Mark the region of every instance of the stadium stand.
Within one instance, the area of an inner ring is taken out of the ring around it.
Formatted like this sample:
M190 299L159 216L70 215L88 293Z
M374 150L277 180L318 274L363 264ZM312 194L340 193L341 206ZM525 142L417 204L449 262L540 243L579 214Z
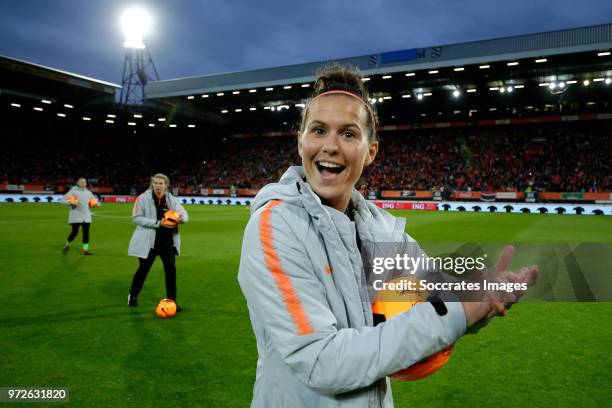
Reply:
M368 85L381 120L379 156L358 185L367 196L419 199L480 199L480 193L517 192L504 198L523 199L523 192L541 192L548 201L567 193L595 194L591 201L610 201L612 188L612 104L610 100L612 58L607 48L612 40L612 24L540 34L371 55L341 60L359 67L368 75ZM159 171L169 174L178 193L190 195L253 195L262 186L277 179L289 165L299 163L293 130L312 87L311 80L320 63L148 83L144 106L119 106L112 97L117 85L0 56L0 131L4 137L0 157L0 192L61 192L84 174L98 193L135 194L147 186L149 175Z

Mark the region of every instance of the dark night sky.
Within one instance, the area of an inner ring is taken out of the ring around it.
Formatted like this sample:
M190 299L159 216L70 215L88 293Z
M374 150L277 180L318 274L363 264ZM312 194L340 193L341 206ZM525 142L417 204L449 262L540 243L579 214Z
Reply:
M162 79L244 70L355 56L407 48L424 47L606 23L612 22L612 0L556 1L544 0L432 0L428 1L404 0L314 0L302 1L240 0L158 0L142 1L98 0L24 0L0 2L0 54L120 84L123 58L123 36L119 28L119 16L124 8L137 4L149 10L154 20L153 32L145 39Z

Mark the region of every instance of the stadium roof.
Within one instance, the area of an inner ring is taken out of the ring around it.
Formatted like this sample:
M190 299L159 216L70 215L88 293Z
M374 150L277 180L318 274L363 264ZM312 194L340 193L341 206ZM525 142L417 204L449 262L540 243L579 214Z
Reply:
M0 93L11 95L22 98L37 99L46 99L53 100L60 97L66 102L76 103L80 102L101 103L113 102L115 89L121 88L119 85L56 69L0 55Z
M540 58L557 55L609 50L612 46L612 24L593 26L464 43L423 48L408 49L336 60L337 62L351 64L359 68L365 75L390 74L398 72L421 70L531 58ZM210 75L152 82L147 85L146 90L147 99L152 99L264 87L271 87L291 83L310 82L314 80L316 70L332 60L279 67L240 72Z

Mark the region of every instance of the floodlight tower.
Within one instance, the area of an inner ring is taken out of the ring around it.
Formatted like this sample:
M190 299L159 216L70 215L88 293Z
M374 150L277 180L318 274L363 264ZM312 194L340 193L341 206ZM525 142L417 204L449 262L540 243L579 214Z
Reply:
M134 105L143 103L145 95L144 87L150 79L160 80L150 53L144 44L143 37L151 29L151 20L148 14L144 10L137 8L125 10L121 17L121 27L126 39L124 46L126 51L125 55L122 80L122 86L120 96L120 103L124 105ZM148 74L150 70L153 75Z

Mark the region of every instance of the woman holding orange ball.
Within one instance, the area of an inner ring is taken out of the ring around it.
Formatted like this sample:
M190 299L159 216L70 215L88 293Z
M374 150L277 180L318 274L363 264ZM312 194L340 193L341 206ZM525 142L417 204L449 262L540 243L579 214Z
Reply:
M71 188L63 197L61 201L65 204L70 206L68 221L71 227L71 231L63 248L62 252L65 256L69 250L72 242L78 235L79 227L83 229L82 239L83 255L91 255L89 248L89 235L90 225L92 221L92 217L90 208L96 207L100 205L91 191L87 189L87 180L84 178L79 178L76 185Z
M180 255L180 235L178 229L178 224L188 222L188 214L178 200L168 191L169 179L166 175L159 173L151 177L150 187L136 199L133 209L132 218L137 227L132 236L129 246L128 255L138 257L139 266L133 277L130 291L128 297L128 307L137 306L137 297L143 287L145 279L157 256L161 258L164 267L167 298L176 301L176 275L175 256ZM177 311L182 310L177 304Z

